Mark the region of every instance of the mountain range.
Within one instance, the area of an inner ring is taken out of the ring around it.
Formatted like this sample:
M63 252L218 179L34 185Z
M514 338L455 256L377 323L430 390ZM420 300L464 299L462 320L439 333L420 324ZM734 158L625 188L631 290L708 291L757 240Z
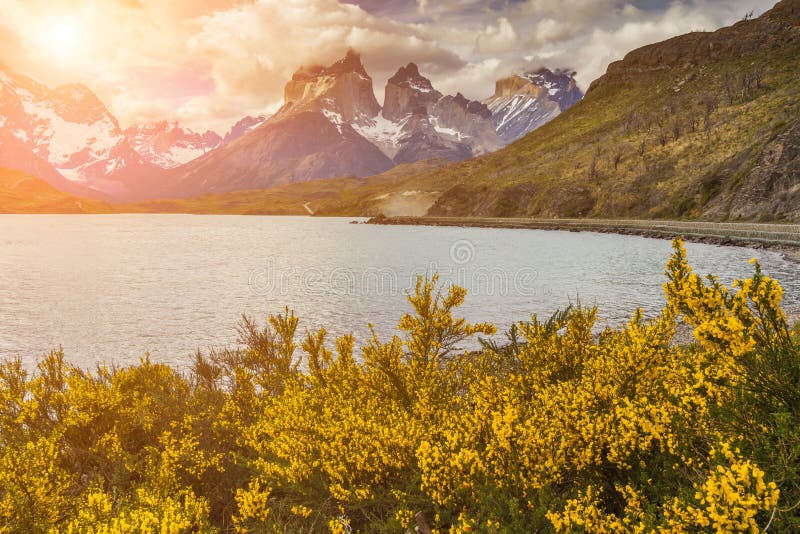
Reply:
M95 195L113 196L145 185L148 174L155 170L134 149L123 133L116 119L89 89L81 85L64 85L51 90L32 79L0 67L0 166L32 172L57 188L70 193L93 191Z
M397 165L438 158L457 162L497 150L548 121L582 97L572 75L557 75L541 69L539 79L533 73L518 88L518 96L497 107L497 115L484 103L467 99L462 94L442 95L413 63L403 66L387 82L383 107L376 99L372 80L355 51L349 50L344 58L327 67L318 66L299 69L285 87L284 105L276 113L246 136L170 172L161 198L177 198L242 190L263 189L283 184L343 176L365 177L380 174ZM505 128L512 116L513 128Z
M433 158L458 161L495 151L548 121L583 97L571 74L545 70L517 75L515 85L498 81L498 93L483 103L466 99L463 95L442 95L412 62L401 68L387 83L383 107L376 101L372 81L355 51L350 50L344 58L330 66L301 67L286 85L284 106L272 116L244 117L224 137L212 131L197 133L167 121L136 125L123 130L116 119L88 87L70 84L52 89L0 65L0 165L29 172L70 194L121 201L154 198L173 198L269 187L279 184L348 175L360 177L378 174L398 165Z
M634 50L608 67L606 74L594 81L581 101L551 121L500 150L456 163L438 160L425 165L401 165L384 174L363 178L344 178L285 185L265 191L251 191L155 205L142 205L139 209L207 213L306 213L307 208L319 215L427 215L444 216L649 218L686 219L800 221L800 62L800 0L783 0L758 18L747 17L733 25L713 32L694 32ZM496 97L502 98L505 85L522 84L521 80L499 83Z
M376 102L371 79L354 51L331 66L300 68L286 85L284 106L269 118L246 121L214 148L192 145L202 156L167 170L142 157L125 134L120 137L112 116L82 88L61 87L51 91L24 77L6 74L0 80L0 165L24 170L75 196L88 196L73 188L108 183L108 177L91 175L101 160L112 169L157 169L139 181L116 181L145 194L116 197L177 199L124 206L122 210L209 213L284 213L332 215L409 215L674 218L729 220L800 220L800 49L800 0L783 0L764 14L713 32L694 32L634 50L610 66L581 99L571 71L531 71L497 81L494 96L480 102L438 92L413 63L400 68L387 83L383 105ZM70 121L73 107L90 109L97 131L111 132L105 137L83 135L89 147L85 152L64 150L53 125L82 130ZM73 181L63 177L74 169L80 175Z

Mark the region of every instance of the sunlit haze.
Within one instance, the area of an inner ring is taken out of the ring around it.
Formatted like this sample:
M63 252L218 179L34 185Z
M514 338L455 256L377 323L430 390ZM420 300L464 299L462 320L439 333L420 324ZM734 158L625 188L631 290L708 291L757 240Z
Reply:
M485 98L492 93L495 80L518 70L542 66L574 69L583 88L604 71L609 62L638 46L692 30L713 29L734 21L750 11L763 12L771 3L754 0L712 0L669 2L665 0L471 1L430 2L362 0L346 3L333 0L287 1L205 0L201 1L119 0L0 0L0 61L51 86L66 83L83 83L96 92L123 125L162 119L176 119L191 127L224 130L242 116L276 109L281 104L284 83L300 65L332 62L351 46L361 51L365 66L374 79L377 98L381 100L385 81L400 66L414 60L442 93L462 92L469 98Z

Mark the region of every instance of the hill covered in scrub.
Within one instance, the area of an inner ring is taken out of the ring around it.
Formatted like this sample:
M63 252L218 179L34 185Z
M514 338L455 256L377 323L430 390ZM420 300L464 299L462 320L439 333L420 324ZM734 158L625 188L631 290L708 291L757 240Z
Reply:
M416 176L415 185L434 179L442 193L429 213L435 215L634 217L738 219L800 219L800 49L800 1L786 0L758 19L747 20L713 33L689 34L632 52L623 60L610 66L606 75L594 82L583 101L550 123L498 153L437 171L435 176Z
M679 218L800 220L800 68L800 0L785 0L757 19L748 19L718 31L688 34L630 52L623 60L610 65L606 74L594 82L582 101L536 131L496 153L424 171L392 172L390 180L381 175L365 179L360 187L344 187L341 192L316 199L311 204L318 214L353 215L378 215L388 198L426 194L431 200L428 215L493 216ZM308 201L307 192L317 184L328 191L337 180L286 189L286 201L299 206Z
M664 312L647 321L638 312L625 327L596 334L596 310L579 307L514 326L505 344L486 343L477 353L460 349L468 339L496 332L492 324L469 324L457 316L466 292L455 286L444 292L434 280L419 279L395 338L374 339L357 351L351 335L328 341L325 329L298 337L299 319L289 311L270 318L266 327L244 318L239 348L197 356L190 370L182 371L144 359L131 367L99 367L93 374L69 365L60 351L43 358L30 375L20 360L0 361L0 523L10 532L298 532L760 532L792 532L800 528L800 459L800 332L790 330L781 307L782 287L755 267L753 276L727 288L693 273L679 242L667 267ZM675 341L676 326L683 323L691 327L697 342L687 346Z
M109 205L99 201L79 198L63 193L43 181L24 172L0 168L0 213L106 213L112 210Z

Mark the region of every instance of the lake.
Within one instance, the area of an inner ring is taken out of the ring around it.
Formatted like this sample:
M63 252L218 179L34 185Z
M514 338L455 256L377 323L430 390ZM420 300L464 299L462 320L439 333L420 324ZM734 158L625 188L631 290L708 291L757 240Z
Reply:
M654 315L663 305L663 270L671 252L670 241L608 234L472 228L378 226L357 224L343 218L160 215L1 215L0 220L0 357L20 356L29 366L40 356L61 345L69 361L90 369L98 362L133 363L148 351L153 360L184 366L196 350L235 344L237 319L245 312L264 322L268 314L290 307L301 318L300 332L325 326L333 336L353 332L362 341L369 336L369 322L384 339L394 333L398 320L409 307L404 297L418 274L440 272L443 281L460 283L470 291L462 314L471 321L491 321L502 331L535 313L545 317L573 302L599 306L602 324L617 325L626 321L638 306ZM689 261L698 272L718 274L724 283L751 274L750 257L758 257L766 273L779 279L786 289L787 307L797 309L800 292L800 276L796 264L786 261L777 252L688 243Z

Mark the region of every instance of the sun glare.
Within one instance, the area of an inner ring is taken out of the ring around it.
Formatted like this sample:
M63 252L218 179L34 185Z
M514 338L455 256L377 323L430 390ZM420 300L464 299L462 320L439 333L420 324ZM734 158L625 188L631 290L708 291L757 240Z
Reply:
M80 23L77 19L66 16L54 16L44 21L39 29L37 37L37 46L44 52L63 59L69 58L74 56L79 52L83 45L84 37Z

